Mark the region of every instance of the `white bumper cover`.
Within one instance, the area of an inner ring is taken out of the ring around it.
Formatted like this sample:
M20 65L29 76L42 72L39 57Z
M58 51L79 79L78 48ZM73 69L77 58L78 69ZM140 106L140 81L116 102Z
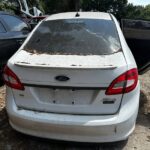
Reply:
M34 111L22 109L18 109L15 103L13 96L12 90L7 87L7 97L6 106L9 117L10 123L13 128L23 133L40 137L55 139L71 141L88 142L110 142L123 140L127 138L131 134L134 129L136 119L138 111L139 101L139 92L140 88L139 83L135 90L129 93L124 95L122 102L121 107L118 113L114 115L95 115L97 116L89 115L78 115L58 114Z

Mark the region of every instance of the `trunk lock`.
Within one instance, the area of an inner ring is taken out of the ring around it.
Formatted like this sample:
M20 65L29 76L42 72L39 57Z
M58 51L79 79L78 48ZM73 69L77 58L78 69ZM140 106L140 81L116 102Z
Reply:
M116 100L115 98L113 99L108 98L104 98L103 100L103 104L114 104Z
M55 80L65 82L63 81L68 81L70 78L66 76L62 75L58 76L57 77L56 75Z

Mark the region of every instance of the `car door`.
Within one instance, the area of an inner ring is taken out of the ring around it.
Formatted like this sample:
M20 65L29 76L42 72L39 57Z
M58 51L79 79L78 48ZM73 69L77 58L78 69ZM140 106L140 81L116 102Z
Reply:
M18 17L6 14L1 14L0 17L1 22L5 28L6 32L1 33L0 40L0 50L1 56L0 54L0 59L5 61L9 59L18 49L20 47L24 40L27 36L30 31L28 25L19 18Z
M137 65L138 65L139 73L142 74L148 70L149 70L150 66L150 32L150 21L134 20L127 19L123 19L122 22L122 29L127 42L135 58Z

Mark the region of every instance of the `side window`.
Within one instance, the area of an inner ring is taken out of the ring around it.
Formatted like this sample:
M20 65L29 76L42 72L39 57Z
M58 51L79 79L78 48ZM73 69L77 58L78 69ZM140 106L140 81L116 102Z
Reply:
M0 33L6 32L6 31L2 23L0 21Z
M1 15L1 18L6 22L9 27L11 31L21 31L26 28L28 28L27 24L18 18L14 16L6 15Z

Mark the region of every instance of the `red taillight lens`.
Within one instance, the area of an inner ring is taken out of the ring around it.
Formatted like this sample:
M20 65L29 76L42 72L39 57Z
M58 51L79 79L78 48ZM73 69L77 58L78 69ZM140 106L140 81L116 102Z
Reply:
M132 68L134 69L129 70L126 72L122 74L114 80L113 81L110 85L106 91L106 95L111 95L120 94L127 93L131 91L136 87L138 80L138 72L136 68Z
M5 67L3 73L3 79L6 85L12 88L20 90L24 90L24 86L23 85L20 81L18 77L17 77L15 73L6 66Z

